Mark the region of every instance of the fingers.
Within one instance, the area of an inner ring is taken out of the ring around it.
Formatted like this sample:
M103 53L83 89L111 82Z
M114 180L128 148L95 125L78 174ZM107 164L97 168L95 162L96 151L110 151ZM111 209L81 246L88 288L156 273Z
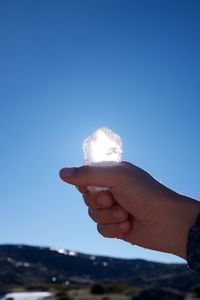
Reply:
M131 224L128 213L118 205L115 205L115 201L110 191L103 191L96 193L91 193L87 190L87 186L108 187L112 191L121 182L129 176L130 172L129 173L130 164L123 162L115 165L103 166L84 166L76 168L65 168L60 171L60 176L62 180L70 184L74 184L83 195L86 204L89 208L89 215L98 225L97 227L99 232L106 237L118 237L122 238L123 234L127 232L131 228Z
M123 234L130 230L131 226L131 224L129 220L126 221L122 223L112 224L98 224L97 227L98 232L105 237L112 238L116 238L116 237L124 239L123 238Z
M110 208L102 209L93 209L89 208L89 215L96 223L103 224L121 223L127 220L128 218L128 213L117 205L115 205Z
M112 206L114 204L114 200L112 194L108 191L101 191L103 192L93 193L87 193L83 194L84 202L85 200L86 205L92 209L108 208Z
M117 237L123 239L123 235L130 229L131 225L128 213L118 205L116 205L111 193L108 191L104 191L96 193L87 193L83 194L83 197L87 206L89 207L89 214L91 218L92 218L94 222L98 223L97 228L101 235L105 237Z

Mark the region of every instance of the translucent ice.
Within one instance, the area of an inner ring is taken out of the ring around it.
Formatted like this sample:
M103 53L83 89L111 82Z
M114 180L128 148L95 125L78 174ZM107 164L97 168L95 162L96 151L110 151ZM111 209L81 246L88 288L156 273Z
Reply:
M104 127L102 127L97 130L83 142L84 160L84 165L99 164L104 165L121 162L122 148L122 142L120 136L118 135L108 128Z
M122 142L120 136L115 133L111 130L105 127L102 127L97 130L83 142L84 162L85 165L110 165L115 164L121 162L122 148ZM89 190L94 192L104 190L108 190L108 188L106 187L99 187L89 186L88 189Z

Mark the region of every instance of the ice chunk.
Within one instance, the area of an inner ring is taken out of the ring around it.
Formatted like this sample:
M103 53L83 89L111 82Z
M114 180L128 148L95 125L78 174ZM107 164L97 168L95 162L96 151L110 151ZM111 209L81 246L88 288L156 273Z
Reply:
M115 133L111 130L109 128L103 127L97 130L83 142L84 162L85 165L110 165L115 164L121 162L122 150L122 141L119 135ZM98 187L90 186L89 185L88 190L96 192L96 191L107 190L109 189L106 187Z
M84 162L85 165L89 165L99 163L104 164L117 163L121 162L122 150L122 141L119 135L115 133L110 129L105 127L102 127L97 130L83 142Z

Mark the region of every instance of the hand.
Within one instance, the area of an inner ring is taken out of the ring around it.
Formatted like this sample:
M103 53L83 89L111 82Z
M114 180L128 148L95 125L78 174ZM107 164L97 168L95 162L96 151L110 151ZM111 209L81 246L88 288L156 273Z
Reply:
M89 206L89 213L92 218L98 225L98 231L103 235L107 237L118 237L128 242L147 248L170 253L186 258L186 248L188 231L194 223L200 211L200 205L198 201L187 197L182 196L169 189L157 181L145 171L127 162L125 162L112 166L85 166L77 168L65 168L60 171L61 178L66 182L77 186L84 196L86 204ZM103 191L96 193L92 193L87 190L87 186L104 186L109 187L109 191Z

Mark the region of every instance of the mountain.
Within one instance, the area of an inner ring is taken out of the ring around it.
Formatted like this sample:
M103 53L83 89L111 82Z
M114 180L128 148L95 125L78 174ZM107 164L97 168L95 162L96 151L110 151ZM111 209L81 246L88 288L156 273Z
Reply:
M73 251L60 248L36 247L23 245L0 245L0 287L4 288L5 286L39 284L62 283L66 282L88 284L95 281L116 282L126 282L138 286L152 288L171 288L183 291L190 291L193 285L200 283L200 275L189 270L186 264L167 264L136 259L121 259L108 257L89 255L84 254Z

